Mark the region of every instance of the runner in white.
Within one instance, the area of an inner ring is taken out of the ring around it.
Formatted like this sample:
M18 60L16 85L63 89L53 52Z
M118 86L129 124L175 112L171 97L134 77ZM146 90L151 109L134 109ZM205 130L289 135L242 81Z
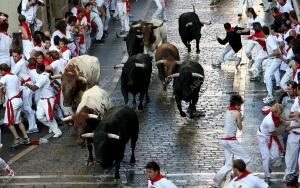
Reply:
M229 184L227 188L270 188L269 185L262 180L256 176L252 175L250 172L246 170L246 165L244 161L240 159L237 159L233 161L233 167L232 165L234 175L236 176Z
M19 77L19 79L25 82L31 83L32 80L31 80L28 67L28 63L24 58L22 55L22 49L20 48L16 48L12 50L12 54L15 64L11 69L11 72ZM25 87L22 87L22 94L23 106L22 110L25 114L27 118L29 126L27 133L31 133L38 132L38 130L35 117L35 112L32 108L32 96L33 94L31 90Z
M5 90L5 98L6 100L4 105L6 106L4 120L4 122L9 129L13 135L15 139L11 147L13 148L18 146L21 144L30 144L31 142L27 135L25 127L21 120L21 111L23 102L22 101L22 94L20 91L20 82L19 77L10 72L10 69L7 64L3 64L1 65L0 66L0 70L2 77L0 80L0 86L2 91L1 93L2 95ZM14 126L17 124L18 125L20 129L24 139L21 139L16 130Z
M28 83L25 83L25 86L34 91L39 90L40 92L40 99L37 105L37 109L36 113L37 119L45 125L49 127L49 133L53 132L54 134L54 138L60 137L62 134L61 130L59 129L56 121L54 117L53 107L54 103L54 99L53 90L51 86L50 76L49 74L45 72L45 66L42 64L38 64L37 67L37 72L39 75L37 81L35 85L32 85Z
M7 33L8 25L9 27L8 23L5 22L0 25L0 64L6 63L9 67L10 65L10 51L12 43L12 37Z
M262 162L265 178L265 182L270 183L271 174L270 167L270 163L272 163L277 166L279 166L281 161L280 156L280 152L282 152L282 146L277 136L283 134L285 130L281 129L279 130L280 125L284 125L288 126L290 123L281 119L283 115L283 106L277 103L272 106L271 111L263 120L257 131L257 138L261 155L262 157Z
M225 164L217 173L214 178L214 181L219 188L223 182L224 181L227 174L231 171L232 167L232 161L235 155L240 157L241 158L247 162L245 163L249 163L251 159L251 157L241 144L242 143L238 142L236 137L237 129L242 130L243 125L242 124L242 116L240 110L242 103L243 105L243 100L241 96L239 95L232 95L230 101L230 105L227 110L225 116L225 127L224 138L222 138L222 145L224 149L225 157Z

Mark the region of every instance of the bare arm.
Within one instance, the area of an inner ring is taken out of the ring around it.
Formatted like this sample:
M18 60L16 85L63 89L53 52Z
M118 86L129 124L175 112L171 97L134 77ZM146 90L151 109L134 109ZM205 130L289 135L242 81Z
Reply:
M242 116L240 112L237 112L236 119L237 126L239 130L242 130L242 126L243 128L242 123Z
M38 90L40 88L35 85L32 85L28 83L23 84L30 89L34 91Z
M36 3L36 0L33 0L29 2L26 4L26 10L27 10L33 5Z

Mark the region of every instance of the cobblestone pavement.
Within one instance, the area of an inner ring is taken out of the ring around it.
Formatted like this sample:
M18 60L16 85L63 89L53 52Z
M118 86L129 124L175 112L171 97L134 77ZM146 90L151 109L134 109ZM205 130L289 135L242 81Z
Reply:
M103 172L97 165L90 167L86 166L87 148L81 148L75 144L73 129L67 126L63 127L63 137L52 141L48 144L42 145L32 152L13 163L12 166L20 178L10 180L4 179L2 184L4 187L22 185L30 188L34 182L37 187L117 187L121 185L131 187L145 187L145 178L144 165L152 159L159 162L163 171L180 187L212 187L212 176L223 164L223 150L218 146L223 130L223 117L230 95L234 90L234 78L241 72L236 72L234 63L225 63L221 69L213 69L210 64L215 61L223 47L215 39L216 34L224 37L223 23L228 22L238 25L237 14L238 0L231 1L227 0L222 1L218 7L210 9L208 0L193 0L189 1L181 0L169 2L168 13L168 40L179 48L182 59L190 59L198 62L204 67L206 79L202 87L197 109L205 113L205 116L193 121L180 117L170 87L167 98L161 95L162 88L156 74L153 77L149 93L151 100L142 112L138 112L140 123L140 132L136 150L137 164L133 167L129 165L130 152L128 146L121 169L121 182L113 181L111 172ZM254 156L255 162L249 167L256 172L261 172L258 150L253 136L262 118L258 110L262 105L260 101L263 96L253 92L262 85L250 85L247 80L245 95L246 99L245 108L245 130L242 140ZM202 28L201 51L200 55L195 53L195 43L192 44L192 51L189 55L180 38L178 32L178 17L182 12L192 11L191 4L195 4L196 10L201 20L212 20L213 24ZM120 62L124 54L124 44L112 36L119 29L115 26L108 38L109 46L96 46L91 49L91 53L100 57L102 70L102 76L101 85L107 90L114 89L111 82L115 75L112 66ZM119 84L112 94L113 105L119 105L124 104ZM152 2L144 2L151 7L148 16L154 11ZM241 71L245 78L245 65ZM243 55L243 61L245 64L245 57L240 51L239 56ZM241 89L243 84L238 81ZM259 14L263 12L261 6ZM56 186L50 182L57 182ZM255 7L259 3L255 1ZM185 109L188 105L183 105ZM140 11L145 9L137 9ZM266 92L262 89L262 93Z

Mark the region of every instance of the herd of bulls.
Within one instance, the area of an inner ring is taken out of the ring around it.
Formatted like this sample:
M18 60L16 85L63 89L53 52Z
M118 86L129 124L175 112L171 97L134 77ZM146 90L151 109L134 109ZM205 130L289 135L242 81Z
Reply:
M134 109L124 106L112 107L111 100L109 94L98 86L100 79L100 63L98 58L86 55L72 59L66 67L62 77L62 90L65 97L64 105L72 108L75 113L71 116L62 119L66 122L73 125L76 133L76 142L80 145L87 143L89 153L88 162L93 162L94 160L92 151L94 147L96 159L100 163L103 168L108 168L115 167L115 178L120 178L119 172L120 164L123 159L126 145L130 138L132 151L130 162L134 164L135 160L134 151L138 137L139 129L139 124L137 115ZM153 58L148 52L155 52L155 64L158 70L158 75L163 85L163 95L167 95L167 85L173 78L173 93L181 116L185 118L186 114L182 109L181 101L189 102L188 110L191 119L195 117L196 107L201 86L204 80L204 71L202 67L199 63L192 61L181 61L178 49L173 45L167 42L167 28L165 22L158 20L152 20L148 22L142 21L132 23L129 33L125 39L129 56L127 63L115 65L115 68L122 68L121 83L121 88L125 104L128 104L128 93L133 94L133 106L137 105L135 97L139 92L139 100L138 109L142 111L144 97L148 101L150 100L148 91L150 83L153 68L152 63ZM197 52L199 52L199 41L201 37L201 28L205 23L200 21L194 9L194 12L183 13L179 19L179 32L183 42L190 53L191 49L190 42L195 39L197 46Z

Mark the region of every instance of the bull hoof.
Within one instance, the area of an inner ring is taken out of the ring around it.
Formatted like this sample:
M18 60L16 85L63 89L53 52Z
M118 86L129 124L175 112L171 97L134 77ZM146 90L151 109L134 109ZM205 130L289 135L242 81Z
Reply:
M139 105L138 108L138 110L143 110L143 106L141 105Z
M186 117L186 113L184 112L180 112L180 114L182 117Z
M196 50L196 54L197 52L199 55L200 51L201 50Z

